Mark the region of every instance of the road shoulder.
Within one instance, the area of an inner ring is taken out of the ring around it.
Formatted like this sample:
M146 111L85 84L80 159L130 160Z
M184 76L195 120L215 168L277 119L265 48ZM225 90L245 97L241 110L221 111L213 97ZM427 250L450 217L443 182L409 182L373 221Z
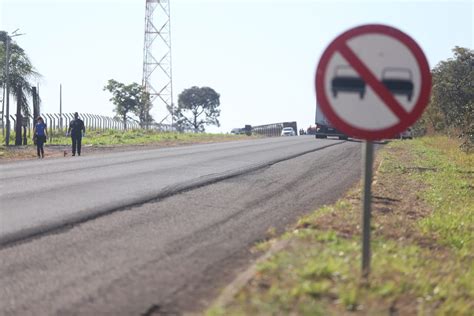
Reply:
M456 144L445 138L427 138L420 140L401 142L394 142L385 148L377 157L377 170L373 185L372 260L372 272L368 283L360 278L360 185L356 186L335 204L320 209L311 215L301 218L293 228L282 236L257 247L263 249L272 249L265 257L249 269L244 280L240 279L225 289L218 301L207 311L207 315L269 315L274 314L349 315L396 314L407 315L441 313L445 314L468 315L474 308L473 263L473 216L469 209L474 203L470 190L473 186L473 156L461 153ZM283 244L283 249L275 250L274 246Z
M222 142L236 141L257 138L256 136L218 134L194 133L190 134L182 133L161 133L150 131L128 131L124 132L112 131L91 131L82 141L82 150L84 155L98 155L106 153L155 149L182 146L200 144L206 144ZM18 146L8 146L0 145L0 164L15 161L36 159L36 148L34 144ZM44 145L45 152L45 159L52 158L71 157L71 141L68 137L55 135L57 136ZM0 144L5 142L0 136Z

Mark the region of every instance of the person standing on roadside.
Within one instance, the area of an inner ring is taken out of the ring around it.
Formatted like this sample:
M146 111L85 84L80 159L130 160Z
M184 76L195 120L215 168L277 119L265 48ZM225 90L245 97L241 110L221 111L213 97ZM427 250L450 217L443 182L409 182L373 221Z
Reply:
M84 123L79 117L78 113L76 111L74 114L74 118L75 119L70 122L67 134L71 136L72 142L72 156L75 156L77 150L77 153L79 157L81 154L81 144L83 133L85 133L85 128Z
M38 158L44 158L44 150L43 146L47 139L47 127L42 117L38 116L34 127L33 134L33 142L36 144L37 148L37 154Z

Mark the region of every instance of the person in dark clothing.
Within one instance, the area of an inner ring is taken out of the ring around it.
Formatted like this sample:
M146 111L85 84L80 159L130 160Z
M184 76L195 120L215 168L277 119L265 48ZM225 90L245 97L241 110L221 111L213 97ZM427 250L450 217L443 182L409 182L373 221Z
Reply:
M81 144L83 133L85 133L85 128L84 123L79 117L78 113L76 111L74 114L74 120L71 121L69 125L68 131L68 135L70 135L72 139L72 156L76 156L76 149L79 156L81 155Z
M37 148L37 154L38 158L44 158L44 150L43 146L47 139L47 127L42 117L38 115L37 121L34 127L33 134L33 140L36 144Z

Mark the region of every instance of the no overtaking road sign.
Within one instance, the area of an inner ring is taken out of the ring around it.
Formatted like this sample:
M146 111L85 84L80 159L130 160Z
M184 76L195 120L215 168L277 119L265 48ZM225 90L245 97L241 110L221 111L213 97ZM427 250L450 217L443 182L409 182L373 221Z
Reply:
M373 156L373 140L392 137L401 132L414 123L422 113L428 102L431 88L431 75L426 58L418 44L410 37L397 29L383 25L365 25L348 30L339 36L326 48L318 64L315 81L317 100L322 111L336 128L350 136L364 139L363 146L363 169L364 179L362 225L362 276L368 280L370 269L370 245L371 191Z
M416 42L406 34L397 29L383 25L365 25L348 30L336 38L325 50L318 65L315 81L317 100L323 112L334 126L348 135L368 140L373 140L392 137L401 132L414 123L422 113L428 102L431 88L431 75L427 60L423 52Z

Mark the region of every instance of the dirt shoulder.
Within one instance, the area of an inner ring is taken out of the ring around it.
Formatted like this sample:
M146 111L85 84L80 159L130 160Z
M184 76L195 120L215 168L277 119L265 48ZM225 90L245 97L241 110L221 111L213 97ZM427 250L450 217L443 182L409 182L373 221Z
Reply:
M293 228L284 235L255 247L263 250L285 243L283 250L271 251L271 255L255 265L247 280L238 284L245 284L242 288L225 291L233 294L222 299L206 313L210 315L365 315L470 315L474 309L474 220L473 215L474 199L472 194L474 157L459 151L457 143L442 137L391 143L378 153L373 184L372 217L372 264L368 283L360 277L361 246L360 241L361 193L360 184L351 190L339 201L299 220Z

